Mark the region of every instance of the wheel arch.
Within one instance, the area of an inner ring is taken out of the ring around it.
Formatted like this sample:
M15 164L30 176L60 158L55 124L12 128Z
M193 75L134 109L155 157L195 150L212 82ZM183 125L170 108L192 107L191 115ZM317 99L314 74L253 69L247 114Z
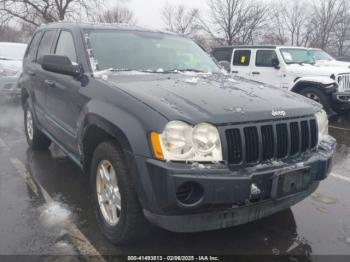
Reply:
M325 89L321 83L313 82L314 81L297 80L296 84L293 87L291 91L296 92L294 93L299 93L304 89L310 87L318 88L319 89L323 91Z
M114 140L119 145L122 150L127 152L132 153L132 149L129 140L125 134L120 128L101 116L91 113L86 116L83 124L79 141L79 150L81 154L81 161L85 170L89 169L88 165L91 161L94 151L99 144L106 141L110 140Z

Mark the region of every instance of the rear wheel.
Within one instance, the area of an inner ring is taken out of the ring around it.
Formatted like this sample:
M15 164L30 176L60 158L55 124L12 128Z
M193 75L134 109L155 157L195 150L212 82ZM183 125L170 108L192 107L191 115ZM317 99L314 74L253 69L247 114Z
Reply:
M133 182L128 171L127 166L124 160L123 154L116 143L112 142L104 142L98 146L94 153L91 171L91 185L93 193L94 206L100 228L108 239L115 244L122 244L132 242L140 239L144 237L149 233L151 226L146 220L143 214L142 208L138 201Z
M319 89L314 87L308 87L302 90L301 90L300 94L322 105L325 111L329 114L333 113L332 112L329 96Z
M26 138L29 145L29 146L35 150L47 150L51 143L50 139L38 129L33 116L33 112L30 106L29 106L27 102L24 107L24 122Z

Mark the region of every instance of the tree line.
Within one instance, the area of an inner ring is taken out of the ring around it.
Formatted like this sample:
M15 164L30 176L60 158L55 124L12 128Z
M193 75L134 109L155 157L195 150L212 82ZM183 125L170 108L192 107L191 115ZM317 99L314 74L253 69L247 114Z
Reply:
M209 49L215 46L257 44L272 44L316 47L324 49L339 57L350 53L350 0L295 0L291 1L279 0L205 0L201 9L193 8L182 5L165 4L159 11L166 30L186 35L192 38L204 47ZM133 11L123 5L118 4L113 8L106 8L103 0L0 0L0 39L10 41L25 41L39 24L60 21L86 21L93 22L138 24Z

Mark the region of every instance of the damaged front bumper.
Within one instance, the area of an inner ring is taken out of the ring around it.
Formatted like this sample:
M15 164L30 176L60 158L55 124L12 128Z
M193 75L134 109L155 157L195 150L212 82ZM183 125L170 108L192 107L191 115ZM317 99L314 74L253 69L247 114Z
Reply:
M321 144L317 151L311 152L297 158L274 163L235 169L223 164L201 165L189 165L178 163L166 163L153 160L148 160L146 164L151 180L153 206L157 206L155 210L144 209L145 216L150 222L170 231L177 232L196 232L214 230L244 224L270 215L288 208L304 199L316 190L320 181L324 180L329 174L332 166L332 160L336 145L336 141L330 137L327 141ZM284 177L283 182L279 182L280 177Z

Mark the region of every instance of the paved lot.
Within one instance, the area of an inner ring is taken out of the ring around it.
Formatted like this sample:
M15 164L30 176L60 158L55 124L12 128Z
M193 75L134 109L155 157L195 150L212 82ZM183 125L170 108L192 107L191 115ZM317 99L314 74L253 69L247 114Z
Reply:
M112 246L99 232L91 207L87 180L77 166L63 155L56 147L52 146L49 153L40 153L29 150L24 137L21 107L0 101L0 255L31 255L78 254L100 256L126 254L131 255L164 254L265 254L320 255L324 254L343 255L350 255L350 115L336 118L331 121L331 134L337 138L339 144L332 176L323 182L316 193L291 209L262 220L243 226L214 232L195 234L174 234L157 229L147 241L129 246Z

